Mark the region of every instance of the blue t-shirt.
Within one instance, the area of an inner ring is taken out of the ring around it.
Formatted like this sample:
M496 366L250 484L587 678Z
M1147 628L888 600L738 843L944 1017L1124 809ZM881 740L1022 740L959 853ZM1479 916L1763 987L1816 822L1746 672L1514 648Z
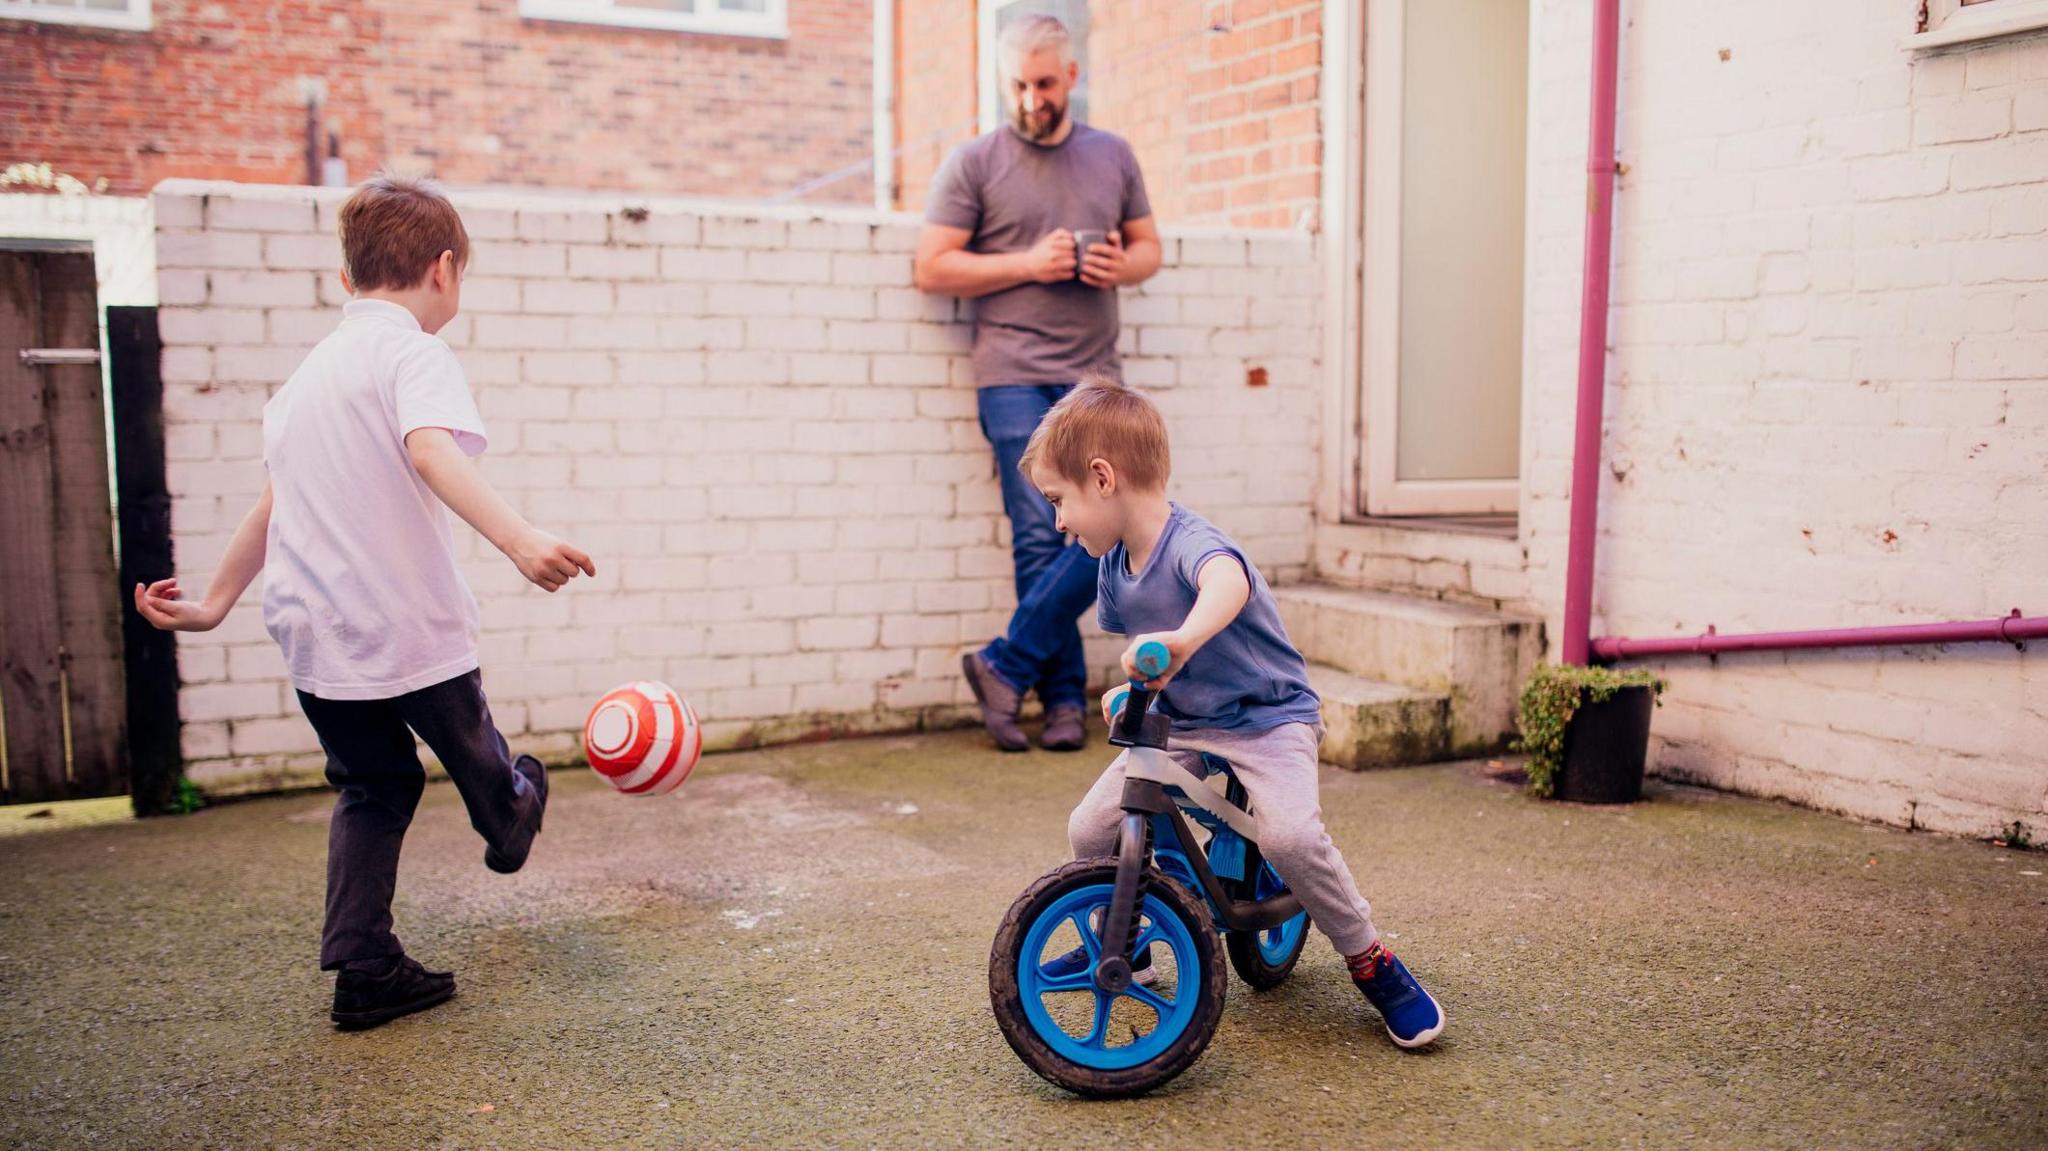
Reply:
M1131 635L1179 629L1197 601L1199 571L1209 559L1222 553L1244 566L1251 588L1247 604L1236 618L1189 659L1168 685L1156 707L1172 719L1174 730L1264 731L1290 723L1320 724L1320 699L1308 683L1306 662L1287 636L1270 589L1256 568L1226 535L1202 518L1176 504L1143 572L1129 572L1127 552L1121 541L1100 560L1098 583L1099 623L1107 632Z

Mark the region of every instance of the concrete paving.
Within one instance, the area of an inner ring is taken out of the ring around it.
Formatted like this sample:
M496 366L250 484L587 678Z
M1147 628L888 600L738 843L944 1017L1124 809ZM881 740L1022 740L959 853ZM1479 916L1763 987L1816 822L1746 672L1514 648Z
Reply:
M0 845L0 1144L42 1147L660 1147L1058 1146L1311 1147L2022 1147L2048 1144L2048 856L1862 825L1766 803L1671 787L1624 811L1534 802L1469 763L1324 778L1328 821L1398 949L1450 1009L1450 1030L1435 1052L1407 1055L1388 1042L1319 936L1289 984L1261 995L1234 983L1216 1040L1193 1070L1150 1098L1109 1104L1078 1101L1035 1078L1002 1043L987 1006L986 951L1014 894L1063 858L1065 814L1105 756L1001 756L962 734L850 741L713 757L675 798L627 800L581 769L559 773L543 840L520 876L490 875L451 787L431 787L407 848L396 915L410 950L462 980L451 1004L368 1033L338 1034L325 1021L330 982L315 967L328 798L311 793L239 803L183 818L88 827L19 819Z

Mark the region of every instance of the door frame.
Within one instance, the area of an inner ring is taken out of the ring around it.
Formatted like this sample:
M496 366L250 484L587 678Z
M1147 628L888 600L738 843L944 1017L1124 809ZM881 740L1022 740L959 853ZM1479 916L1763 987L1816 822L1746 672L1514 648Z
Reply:
M1323 416L1321 422L1321 481L1317 486L1316 514L1322 523L1338 523L1363 519L1361 333L1364 70L1362 9L1357 0L1325 0L1322 16L1324 41L1321 95L1323 162L1320 207L1324 244L1322 308Z
M1325 260L1324 343L1325 404L1323 470L1318 511L1330 523L1386 517L1519 512L1522 477L1501 481L1399 481L1392 448L1397 418L1400 241L1401 27L1403 0L1325 0L1323 23L1325 34L1323 225L1332 241ZM1524 169L1523 290L1520 387L1526 397L1532 357L1532 291L1536 265L1536 233L1540 7L1530 0Z

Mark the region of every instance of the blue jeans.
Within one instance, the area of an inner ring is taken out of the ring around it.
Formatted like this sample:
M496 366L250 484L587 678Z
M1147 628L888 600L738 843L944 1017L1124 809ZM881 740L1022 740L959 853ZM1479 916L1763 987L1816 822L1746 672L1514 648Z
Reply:
M1045 414L1073 384L987 386L977 392L981 431L993 446L1006 511L1011 523L1017 606L1005 635L990 642L981 653L998 676L1022 693L1035 689L1045 707L1086 706L1087 669L1077 618L1095 601L1099 564L1078 544L1069 544L1057 528L1056 512L1017 467L1027 443Z

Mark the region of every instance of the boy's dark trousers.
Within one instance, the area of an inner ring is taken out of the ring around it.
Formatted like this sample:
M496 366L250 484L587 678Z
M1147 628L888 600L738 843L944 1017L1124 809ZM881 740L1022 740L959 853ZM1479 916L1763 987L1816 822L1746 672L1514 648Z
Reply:
M540 822L540 793L513 767L506 742L493 724L477 670L395 698L376 700L326 700L299 691L298 698L328 757L327 778L340 791L330 824L326 912L321 951L321 968L336 969L349 962L399 956L404 950L392 930L391 908L402 842L423 790L426 777L413 740L415 732L436 755L464 801L475 829L501 857L523 862Z

